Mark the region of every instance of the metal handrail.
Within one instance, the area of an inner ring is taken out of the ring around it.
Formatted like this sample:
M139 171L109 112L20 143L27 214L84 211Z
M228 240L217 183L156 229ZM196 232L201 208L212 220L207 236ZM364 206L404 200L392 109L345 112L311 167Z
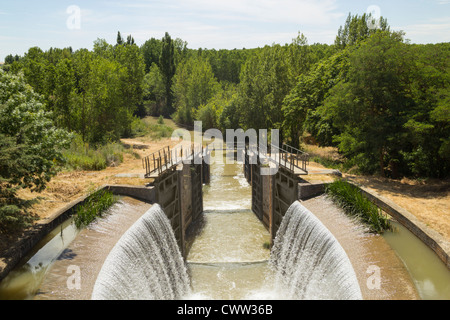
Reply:
M150 177L151 175L156 173L160 175L187 160L193 160L197 157L202 157L210 152L207 147L206 149L202 146L196 146L192 145L183 147L182 145L172 149L170 147L166 147L157 151L142 159L143 168L145 169L145 176Z
M272 144L268 146L267 150L261 150L260 146L246 146L245 149L246 154L250 155L250 153L255 156L256 154L260 160L263 157L268 160L274 162L284 168L294 172L296 167L297 168L307 173L307 166L309 163L310 155L307 153L286 144L282 144L281 148Z

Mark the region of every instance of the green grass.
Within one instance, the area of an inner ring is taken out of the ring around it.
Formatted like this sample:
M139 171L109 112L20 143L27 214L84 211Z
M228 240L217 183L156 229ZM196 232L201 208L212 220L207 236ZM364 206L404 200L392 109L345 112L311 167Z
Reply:
M343 164L343 162L341 161L334 160L328 157L313 156L310 160L310 161L318 163L328 168L341 170L342 171L344 167Z
M105 212L113 205L118 201L118 198L109 191L105 190L101 190L93 193L89 196L83 204L79 205L76 209L76 213L74 217L74 221L77 228L81 228L87 226L98 218L104 216Z
M177 128L174 128L173 123L171 126L171 121L160 117L158 118L148 117L143 119L135 118L131 126L132 130L132 137L148 137L153 140L159 140L163 138L167 138L171 137L173 132Z
M116 166L123 162L123 154L125 151L123 145L117 142L110 143L98 146L93 146L82 141L81 137L77 136L72 142L70 148L64 151L63 155L66 160L66 168L74 170L99 171L111 166Z
M371 232L378 233L382 233L388 230L392 230L392 227L386 215L366 197L361 192L357 187L343 180L336 180L336 181L328 185L326 189L326 193L341 207L343 208L346 213L352 216L356 216L369 226Z

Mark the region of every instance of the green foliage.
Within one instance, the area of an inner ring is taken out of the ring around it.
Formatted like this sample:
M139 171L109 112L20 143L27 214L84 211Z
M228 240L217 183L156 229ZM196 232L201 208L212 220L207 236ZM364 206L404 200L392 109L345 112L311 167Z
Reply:
M217 50L213 49L211 50L203 50L199 53L203 58L207 59L211 66L215 77L219 82L227 82L237 84L240 82L240 74L242 67L245 63L250 53L250 50Z
M303 135L303 131L306 130L313 135L321 146L333 146L332 137L336 134L336 130L328 113L321 114L318 108L322 105L324 100L329 94L329 90L341 79L346 79L349 66L348 61L349 50L343 50L323 59L311 67L309 71L300 75L297 79L297 82L288 95L284 98L282 109L284 117L283 124L283 129L289 137L291 145L295 146L299 144L299 138Z
M144 103L146 106L146 111L148 115L152 116L156 116L164 114L165 94L165 88L163 76L157 64L153 63L150 68L149 72L145 76L143 82Z
M354 15L350 13L347 18L345 25L340 27L335 42L336 47L340 49L344 49L345 47L354 45L368 38L372 35L380 31L389 31L390 28L385 18L381 17L379 21L373 21L374 17L369 14L363 14L362 16ZM374 27L372 28L368 27L372 24ZM374 26L378 23L377 27Z
M194 124L197 111L201 106L206 105L215 94L220 90L220 86L215 78L210 65L208 61L200 57L192 57L188 59L178 67L177 72L174 78L173 92L175 98L176 112L174 116L174 120L179 123L190 126Z
M340 206L342 207L347 214L357 217L369 226L372 232L381 233L392 229L389 219L384 215L382 211L363 195L357 187L343 180L336 180L336 181L328 185L325 192Z
M150 68L154 65L158 66L160 62L161 51L162 45L162 41L158 39L154 38L152 38L148 40L140 47L145 64L145 71L146 73L150 72Z
M169 34L166 32L165 36L162 40L161 49L161 53L159 62L159 66L162 74L165 92L165 107L163 111L163 115L167 116L171 115L174 111L173 105L172 84L173 77L175 76L176 69L175 60L174 43Z
M294 87L285 98L282 105L283 117L282 127L285 141L295 146L305 130L322 146L335 146L347 160L345 167L356 166L361 173L370 174L376 173L394 178L403 176L428 177L447 177L450 173L449 150L450 146L449 95L449 61L450 47L448 43L432 45L412 45L403 41L403 32L391 32L385 19L380 19L380 29L371 29L367 27L369 16L350 16L345 26L340 29L335 46L336 51L325 51L321 59L307 71L300 74Z
M28 210L33 204L37 202L37 199L31 200L23 200L17 197L17 192L22 188L19 186L11 183L12 179L4 177L6 170L11 171L15 169L16 156L21 156L23 146L18 146L14 138L6 136L0 132L0 172L3 172L0 175L0 233L8 234L6 233L17 231L30 226L34 219Z
M119 143L114 142L97 146L99 147L92 146L88 143L83 142L80 136L76 136L73 140L70 147L63 152L66 162L66 167L73 170L99 171L111 166L118 166L123 160L124 147Z
M102 189L104 190L97 191L88 196L84 203L76 207L76 213L74 217L74 221L77 228L81 228L87 226L94 221L99 217L103 217L107 210L117 202L118 198L109 191Z
M289 64L286 53L286 48L279 45L275 45L271 47L267 46L256 52L247 60L241 72L241 80L237 95L236 102L241 124L243 129L252 128L256 130L260 129L279 128L282 122L282 116L281 107L284 97L289 93L292 83L292 76L289 70Z
M155 140L159 140L163 138L167 138L171 137L174 130L173 128L164 124L157 123L155 124L149 124L148 127L148 132L149 130L148 136L150 136L150 138Z
M38 192L42 191L50 180L57 172L57 164L64 160L60 150L69 144L70 136L66 131L55 128L52 121L52 114L46 111L41 97L33 91L31 87L25 83L23 77L5 73L0 69L0 233L19 229L29 226L33 219L28 210L35 200L26 201L18 198L17 193L20 189L27 189Z
M0 71L0 135L7 140L10 147L9 151L2 148L5 161L0 164L0 176L7 180L10 184L25 188L29 188L33 191L40 191L44 189L46 184L57 171L55 164L63 161L60 150L70 142L70 135L64 130L55 128L51 119L51 113L45 111L45 107L40 96L35 93L30 86L25 83L23 77L19 77Z
M149 132L149 128L147 124L141 119L135 116L131 124L131 136L134 137L142 137L146 136Z
M95 40L93 52L83 49L73 52L70 48L64 49L50 49L45 52L38 48L31 48L19 62L14 64L14 73L23 72L26 82L32 86L35 92L41 95L57 126L81 134L84 141L92 143L106 143L110 140L117 140L121 137L130 135L131 129L132 116L142 106L143 92L142 84L145 73L145 64L139 48L134 43L131 37L120 45L112 46L102 39Z

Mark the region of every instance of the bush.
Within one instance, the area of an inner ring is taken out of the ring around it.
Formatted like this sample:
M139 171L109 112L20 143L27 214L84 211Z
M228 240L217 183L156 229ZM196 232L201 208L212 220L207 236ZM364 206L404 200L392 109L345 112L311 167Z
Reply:
M16 196L17 187L8 188L6 184L0 184L1 193L0 196L0 234L7 234L30 227L37 218L27 210L40 199L26 200L21 199Z
M388 230L392 230L392 227L388 219L377 206L372 203L367 197L365 197L357 187L343 180L337 180L326 187L326 192L339 206L343 208L346 213L353 216L356 216L369 226L372 232L381 233Z
M149 129L145 122L141 119L135 116L131 124L131 136L134 137L142 137L148 134L149 133Z
M93 193L89 196L83 204L77 207L76 212L74 219L75 224L77 228L81 228L87 226L99 217L102 217L108 208L115 204L118 200L110 191L105 190L101 190Z
M149 128L150 132L150 138L158 140L163 138L167 138L171 137L174 130L170 127L164 124L150 124Z
M57 172L58 167L56 164L63 161L61 150L68 147L71 136L67 131L55 127L52 120L53 115L46 111L47 107L43 104L41 96L33 91L31 87L24 80L22 75L17 76L12 74L8 74L0 70L0 214L0 233L8 233L12 231L18 231L31 225L34 217L27 211L36 200L24 200L19 198L18 192L23 189L27 189L33 192L40 192L45 189L46 185Z
M71 169L78 170L99 171L111 166L116 166L123 162L123 157L124 147L119 143L110 143L94 148L87 143L83 142L80 136L77 136L72 142L70 148L64 151L63 154L66 160L66 166Z

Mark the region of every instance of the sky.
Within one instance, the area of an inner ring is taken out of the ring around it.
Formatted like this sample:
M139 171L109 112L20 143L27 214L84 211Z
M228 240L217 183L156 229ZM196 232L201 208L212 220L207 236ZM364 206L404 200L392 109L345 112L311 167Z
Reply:
M47 1L25 0L0 0L0 63L9 54L22 56L31 47L37 46L47 51L50 47L62 48L71 46L75 50L82 48L92 49L94 41L99 38L112 43L116 42L117 32L121 31L123 38L131 34L139 46L152 37L161 39L167 31L173 39L180 38L188 43L188 48L226 49L262 47L266 45L291 43L300 31L307 37L309 43L333 43L339 27L344 24L349 13L361 15L368 12L385 17L393 30L403 30L411 43L437 43L450 41L450 0L383 0L379 1L321 0L133 0L126 1L86 0L55 0Z

